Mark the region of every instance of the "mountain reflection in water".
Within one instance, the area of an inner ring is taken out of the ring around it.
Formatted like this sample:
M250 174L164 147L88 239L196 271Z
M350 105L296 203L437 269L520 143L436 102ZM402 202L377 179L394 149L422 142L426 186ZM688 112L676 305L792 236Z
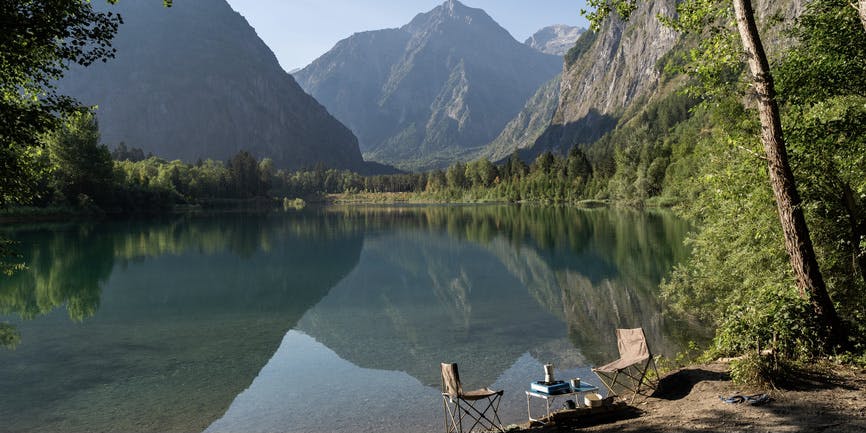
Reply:
M345 431L424 431L440 427L438 363L445 361L459 362L466 387L496 384L507 390L503 411L511 422L525 417L522 389L539 375L542 363L553 362L562 376L589 376L588 366L615 358L614 327L644 326L655 350L670 355L679 351L691 331L663 318L657 296L658 281L686 254L681 242L689 226L667 214L612 210L487 206L477 207L350 208L267 215L232 215L96 225L45 225L6 230L3 235L19 240L30 270L0 281L0 322L8 321L20 329L22 340L16 351L0 350L0 386L11 391L0 395L0 418L11 431ZM406 416L412 423L389 419L396 405ZM378 389L379 399L364 395Z

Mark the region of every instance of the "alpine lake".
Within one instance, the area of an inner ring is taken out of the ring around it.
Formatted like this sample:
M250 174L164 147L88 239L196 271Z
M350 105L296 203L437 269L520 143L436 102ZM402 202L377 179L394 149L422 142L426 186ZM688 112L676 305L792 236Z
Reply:
M154 219L91 223L58 223L3 225L0 236L15 240L27 269L12 276L0 276L0 321L12 325L21 336L16 348L0 348L0 432L434 432L444 428L439 362L458 362L464 389L489 386L506 391L499 411L505 425L527 421L525 391L532 381L543 379L543 364L555 364L557 379L582 378L583 382L602 385L589 369L617 358L615 328L644 327L652 351L674 357L699 332L667 316L659 297L658 283L689 253L683 243L690 224L666 212L498 205L494 206L336 207L256 214L179 215Z

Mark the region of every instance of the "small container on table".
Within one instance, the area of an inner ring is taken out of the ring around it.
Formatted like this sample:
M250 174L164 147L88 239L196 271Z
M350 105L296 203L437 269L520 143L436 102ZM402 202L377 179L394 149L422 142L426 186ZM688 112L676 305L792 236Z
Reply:
M537 398L545 400L547 419L550 420L551 410L550 412L551 405L557 398L565 396L575 396L575 403L577 407L586 407L584 403L584 398L588 392L598 392L598 387L588 384L582 382L578 388L567 387L563 388L559 391L554 391L550 393L542 391L538 385L541 382L537 382L534 386L531 386L529 390L525 391L527 400L528 417L530 422L535 422L544 423L539 419L533 418L531 412L531 398Z

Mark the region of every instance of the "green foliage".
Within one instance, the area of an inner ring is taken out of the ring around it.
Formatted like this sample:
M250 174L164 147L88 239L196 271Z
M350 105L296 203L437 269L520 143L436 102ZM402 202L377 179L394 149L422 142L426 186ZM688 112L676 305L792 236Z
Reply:
M55 202L66 202L77 206L94 201L98 206L106 204L113 185L113 163L107 147L99 144L100 136L96 119L92 113L85 111L73 113L58 129L47 134L44 140L48 149L52 173L51 189L53 190Z
M248 197L265 196L269 187L269 174L261 172L259 162L249 152L241 151L231 158L228 164L228 168L234 190L235 197ZM264 159L262 168L267 170L268 165Z
M739 130L735 122L720 125L713 135L699 143L695 157L705 161L694 180L694 201L688 204L685 212L700 223L700 231L690 236L691 256L684 264L677 266L663 286L665 297L681 312L713 325L717 330L711 356L730 356L770 347L782 355L796 359L818 352L821 341L817 337L809 306L798 294L785 251L783 238L775 211L775 203L767 182L764 162L748 151L748 144L739 135L749 136L749 123L740 124L746 130ZM753 118L743 112L741 119Z
M779 280L779 276L788 277L784 249L777 248L782 239L774 213L774 203L769 186L764 179L765 169L763 162L741 147L750 141L751 148L758 146L753 135L754 126L744 121L746 114L737 102L732 101L727 105L711 108L712 114L703 111L699 120L707 127L714 124L696 144L689 159L700 163L692 164L697 170L683 173L687 178L672 181L693 200L683 204L682 210L686 216L700 224L701 230L690 238L692 254L687 263L677 268L664 289L668 296L683 311L696 316L701 320L718 325L726 313L724 306L751 299L753 290L771 289L779 292L787 280Z
M150 204L137 208L142 210L159 209L182 203L205 203L220 199L249 199L257 197L266 197L277 174L273 172L272 162L268 158L258 162L249 152L241 151L225 164L219 161L207 160L192 165L177 161L167 161L154 157L139 162L125 161L115 161L115 172L120 189L118 196L126 202L125 198L142 196Z
M580 36L573 47L569 49L569 50L564 57L565 61L565 68L568 69L572 67L584 54L588 52L598 38L598 33L594 31L589 31Z
M672 166L670 185L689 198L680 210L700 224L700 231L690 236L691 258L677 267L663 287L665 295L679 311L696 317L718 328L710 356L735 355L773 348L776 360L749 359L740 366L739 378L756 380L782 374L785 362L809 358L824 351L809 304L799 294L789 266L762 155L756 115L743 108L734 91L727 100L718 98L701 106L689 122L701 128L693 149ZM804 200L804 208L818 257L831 296L855 339L849 343L863 351L864 320L866 285L864 278L862 240L866 231L863 186L866 175L864 131L866 86L857 78L841 84L845 74L865 68L862 31L854 10L843 1L817 0L811 3L794 30L798 42L785 53L777 64L786 136L797 183ZM848 37L859 32L859 41ZM813 55L817 62L803 60Z
M822 342L815 336L810 306L800 297L790 271L763 160L756 114L743 109L745 59L733 18L732 3L707 0L678 1L676 18L661 17L666 25L686 35L696 46L664 61L666 69L677 68L695 79L688 89L691 95L700 95L704 102L685 119L677 120L668 131L643 131L631 120L588 149L600 177L611 176L608 193L617 200L646 200L659 192L654 181L667 163L661 190L683 199L681 210L700 224L700 230L689 239L694 252L687 262L678 267L665 285L666 296L680 310L718 327L713 353L737 354L768 346L787 359L803 359L822 351ZM866 257L863 248L866 231L863 188L864 171L863 120L865 37L855 9L843 0L817 0L810 3L791 34L798 42L784 53L776 66L789 151L821 267L837 309L855 330L850 334L863 336ZM596 26L614 11L625 18L615 7L629 1L598 1L590 4L600 8L591 16ZM642 152L667 159L646 158Z
M68 96L57 94L56 82L72 64L87 66L98 61L106 61L114 57L115 51L110 44L122 20L120 16L111 12L95 12L90 1L45 0L4 1L0 9L0 20L3 24L3 30L0 34L0 207L28 203L39 195L44 186L42 182L49 173L42 136L57 129L63 121L81 110L80 104ZM163 0L164 6L171 7L171 0ZM113 4L118 0L106 0Z
M591 29L596 32L600 30L601 24L613 13L626 20L628 19L630 15L637 7L637 0L587 0L586 4L590 9L581 10L581 14L585 16L590 21Z
M820 353L823 342L816 331L818 327L810 311L810 306L789 285L778 289L762 288L757 290L741 289L750 292L751 296L732 302L721 319L713 347L710 353L720 356L756 352L765 348L786 359L807 359L816 353Z
M684 157L694 145L689 139L691 131L681 127L692 115L691 109L698 102L693 98L684 94L674 93L651 103L629 120L624 120L618 128L607 134L588 148L586 153L597 179L601 183L590 187L587 191L587 196L601 194L622 202L643 203L652 198L665 194L674 195L676 191L666 186L669 182L668 166L683 159L674 159L676 149L679 156ZM684 145L689 149L681 149Z
M15 327L7 323L0 322L0 347L4 347L10 349L14 349L20 341L20 334Z
M125 161L140 162L153 155L146 156L143 150L139 148L128 148L124 142L121 142L115 149L111 151L111 156L113 160L120 161Z
M476 188L487 188L491 187L499 176L499 169L488 160L483 158L467 164L465 171L465 176L467 184Z
M783 101L787 137L792 163L797 173L807 215L829 288L841 314L847 318L855 336L862 336L866 330L866 250L866 130L866 80L862 71L866 69L866 38L856 10L842 0L821 0L810 3L792 32L799 42L777 64L780 95ZM852 343L862 348L864 343L861 339Z
M457 162L448 167L446 174L447 187L454 189L462 189L467 187L468 185L465 174L466 170L464 164L460 162Z
M296 198L292 200L284 197L283 202L283 210L291 210L289 209L297 210L301 210L305 208L307 204L304 200L300 198Z
M794 383L801 382L800 377L804 372L804 368L802 364L792 360L760 355L753 353L731 363L731 375L733 383L770 388L776 388L787 383Z
M0 237L0 274L10 276L17 272L25 269L25 264L17 262L20 260L20 255L13 249L14 242Z
M842 312L861 327L861 336L866 318L866 300L862 297L866 290L866 250L863 243L866 235L866 155L866 96L834 96L828 100L791 110L785 118L791 119L788 138L790 144L792 162L800 174L800 186L806 204L805 208L829 287Z
M866 88L866 76L863 72L866 64L866 38L856 10L848 5L848 0L822 0L808 2L806 13L798 19L797 25L791 30L791 35L799 41L798 45L787 52L782 61L776 65L776 79L777 89L783 101L798 105L820 102L835 96L848 95L863 95Z
M111 41L121 21L120 17L111 13L96 13L90 2L80 1L28 1L4 2L0 10L0 21L5 24L0 36L0 206L28 201L45 170L41 164L43 144L39 139L41 135L55 129L59 120L76 112L79 105L70 98L57 94L54 83L73 63L86 66L96 61L104 61L114 56Z
M693 80L686 90L692 95L706 99L725 98L733 94L745 92L745 82L739 79L745 68L745 57L737 30L732 3L728 1L719 2L714 0L685 0L677 4L677 13L675 17L659 17L664 24L678 32L697 46L693 48L679 51L673 54L674 58L667 66L682 73L688 74Z
M23 242L22 258L28 263L27 272L18 272L4 280L0 288L0 315L14 314L24 319L29 319L46 314L63 305L71 319L81 321L93 316L99 307L102 286L107 280L114 265L114 246L109 238L92 236L91 231L85 228L70 235L61 231L42 238L39 242Z
M575 147L565 157L547 153L541 155L530 167L513 154L502 166L497 166L484 158L466 163L460 162L454 163L445 170L435 170L428 173L375 176L363 177L352 172L320 169L314 171L278 172L273 181L272 195L287 197L312 197L320 194L361 192L370 193L426 193L429 198L445 201L483 202L492 201L555 203L576 203L586 198L587 185L593 180L593 167L584 151Z

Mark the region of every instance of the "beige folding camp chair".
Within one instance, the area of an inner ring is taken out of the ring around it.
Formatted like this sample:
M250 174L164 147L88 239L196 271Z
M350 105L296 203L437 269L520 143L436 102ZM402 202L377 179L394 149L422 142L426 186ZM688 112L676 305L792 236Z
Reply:
M651 364L658 378L658 372L654 358L648 346L644 332L642 328L634 329L616 329L618 347L620 358L604 366L592 369L599 377L610 391L611 395L620 395L614 388L618 386L632 392L631 403L640 392L642 386L646 384L648 388L655 388L658 380L652 380L646 376Z
M445 433L463 433L464 415L467 423L472 423L469 429L464 433L471 433L477 426L484 430L505 432L498 414L498 409L504 390L496 391L486 388L465 392L460 381L457 364L451 363L442 363L441 367L443 404L445 412ZM487 411L492 411L492 418L487 415Z

